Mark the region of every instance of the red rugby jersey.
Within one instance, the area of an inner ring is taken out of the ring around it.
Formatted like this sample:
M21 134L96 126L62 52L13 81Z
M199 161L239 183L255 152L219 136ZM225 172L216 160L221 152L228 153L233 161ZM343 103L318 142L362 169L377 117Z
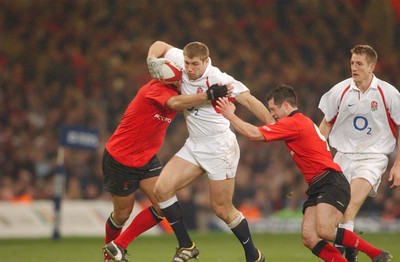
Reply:
M319 131L318 127L313 123L311 119L307 117L298 111L293 111L288 117L280 119L276 123L271 125L269 124L259 127L259 129L265 137L267 141L273 141L284 140L288 150L300 171L302 172L305 178L306 182L310 182L313 177L328 169L332 169L336 171L341 171L340 166L333 161L332 156L327 143L324 137Z
M106 144L106 149L115 160L124 165L131 167L140 167L145 165L159 150L165 138L166 130L170 123L176 115L176 111L165 107L165 103L170 97L178 95L176 88L162 83L155 80L153 80L140 88L138 92L127 108L117 128Z

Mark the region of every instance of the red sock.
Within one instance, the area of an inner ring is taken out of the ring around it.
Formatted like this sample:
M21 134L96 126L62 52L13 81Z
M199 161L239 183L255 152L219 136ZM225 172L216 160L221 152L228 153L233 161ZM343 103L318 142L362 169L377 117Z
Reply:
M331 261L340 262L347 262L347 261L338 250L334 246L330 244L326 244L321 251L318 256L322 259L327 262L333 262Z
M114 225L111 221L110 218L108 218L105 225L105 244L107 244L117 238L120 234L122 230L122 227L119 228Z
M131 223L124 231L121 235L119 235L117 239L114 240L114 243L126 249L130 242L132 242L135 238L141 234L154 226L160 222L159 220L157 221L154 217L150 209L151 208L147 208L143 210L134 218L134 219Z
M355 248L362 252L367 254L370 258L374 258L382 252L381 250L373 246L366 241L357 236L358 235L351 231L345 229L343 239L341 244L347 247L350 247Z

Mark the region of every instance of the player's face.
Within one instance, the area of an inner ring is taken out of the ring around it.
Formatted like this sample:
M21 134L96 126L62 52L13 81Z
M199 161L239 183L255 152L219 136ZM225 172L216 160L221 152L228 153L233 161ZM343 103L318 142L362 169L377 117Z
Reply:
M368 83L370 80L372 76L374 68L375 68L375 64L371 63L368 63L366 55L353 54L350 61L352 76L353 79L356 84Z
M184 60L186 73L187 73L189 80L195 80L201 77L204 73L208 64L209 59L208 58L204 61L203 61L198 57L193 58L189 58L185 56Z
M286 105L283 103L279 106L275 104L274 100L273 98L268 101L268 106L271 114L274 119L276 120L287 117L287 110L284 105Z

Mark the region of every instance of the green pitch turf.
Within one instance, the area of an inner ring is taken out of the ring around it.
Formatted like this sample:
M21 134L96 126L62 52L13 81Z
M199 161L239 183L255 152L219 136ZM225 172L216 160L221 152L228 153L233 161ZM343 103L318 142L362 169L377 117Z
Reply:
M0 239L0 261L37 262L102 262L101 251L104 241L100 238L63 238L57 241L49 239ZM300 234L253 234L254 243L266 254L267 262L315 262L322 261L315 257L302 244ZM245 262L242 248L232 234L224 233L212 233L202 234L192 233L192 238L198 246L200 250L200 255L199 260L190 260L201 262ZM142 236L135 240L128 248L129 255L128 258L132 262L167 262L172 260L176 245L176 241L174 235L165 235L161 236ZM393 262L400 261L400 233L394 234L378 234L366 233L361 236L375 245L388 250L392 253L394 257ZM360 262L372 261L363 254L358 257Z

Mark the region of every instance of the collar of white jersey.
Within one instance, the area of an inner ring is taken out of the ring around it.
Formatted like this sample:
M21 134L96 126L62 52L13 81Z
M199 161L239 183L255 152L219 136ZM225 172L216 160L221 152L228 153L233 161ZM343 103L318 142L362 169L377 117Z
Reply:
M198 78L194 80L190 80L189 78L189 82L195 82L207 77L211 67L212 67L211 59L209 56L208 60L209 58L209 62L206 69L203 74L203 75Z
M378 82L377 84L378 80L377 78L373 73L373 77L369 87L367 90L370 89L377 89L378 87ZM360 90L356 85L353 78L351 78L351 80L350 89L358 91L360 91Z

